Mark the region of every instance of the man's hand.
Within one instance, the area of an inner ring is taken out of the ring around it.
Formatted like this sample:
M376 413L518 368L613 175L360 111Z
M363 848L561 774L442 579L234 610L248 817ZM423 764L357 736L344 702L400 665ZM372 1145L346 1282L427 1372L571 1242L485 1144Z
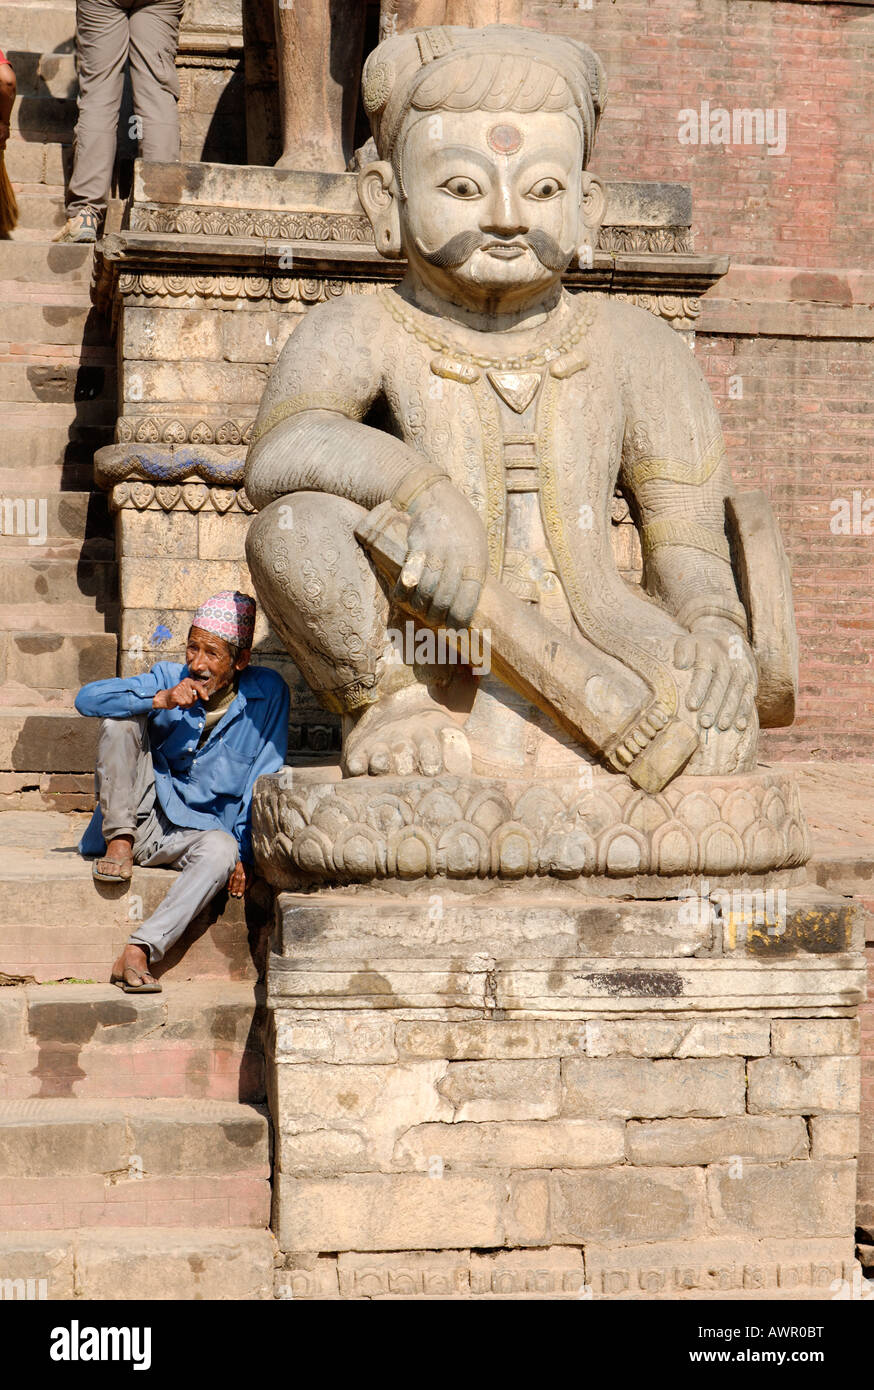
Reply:
M706 729L714 725L723 732L733 726L741 730L746 729L753 715L758 677L754 658L747 642L733 625L721 624L719 620L702 620L695 630L677 640L674 653L675 664L681 670L693 670L686 697L687 708L698 712L698 725Z
M153 699L153 709L190 708L198 699L207 700L207 681L197 681L190 677L186 677L175 686L169 689L158 691Z
M231 897L242 898L252 882L252 870L238 860L229 877L227 889Z
M410 510L407 557L397 583L396 593L399 599L419 613L432 625L460 629L468 627L479 600L480 592L488 571L488 552L484 527L472 505L446 478L439 478L417 498Z

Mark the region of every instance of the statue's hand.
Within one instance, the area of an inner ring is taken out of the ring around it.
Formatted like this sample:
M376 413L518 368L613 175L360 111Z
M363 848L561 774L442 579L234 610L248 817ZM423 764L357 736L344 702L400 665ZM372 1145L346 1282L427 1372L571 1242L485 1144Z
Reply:
M719 631L698 629L678 639L675 646L674 657L675 665L681 670L692 670L692 677L686 693L686 705L690 710L698 712L698 725L705 729L714 725L723 732L733 726L745 730L752 718L757 687L757 672L750 646L736 629Z
M469 625L478 603L481 589L488 571L488 552L484 527L474 508L447 478L439 478L415 499L409 509L411 517L407 541L407 556L397 583L397 597L425 618L430 625L461 629Z

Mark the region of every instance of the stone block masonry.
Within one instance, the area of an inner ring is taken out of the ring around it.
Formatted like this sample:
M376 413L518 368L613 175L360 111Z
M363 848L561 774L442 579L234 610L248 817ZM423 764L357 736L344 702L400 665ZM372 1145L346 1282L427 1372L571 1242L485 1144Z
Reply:
M309 939L299 941L293 925L301 899L283 893L269 971L269 1083L275 1130L274 1227L284 1259L276 1278L279 1297L633 1298L830 1298L833 1281L852 1277L859 1093L857 1004L862 995L861 914L834 956L794 951L764 963L739 950L660 962L585 955L586 907L576 905L579 939L540 961L534 986L527 911L502 901L472 909L447 893L442 896L444 945L430 944L411 929L410 905L344 896L308 900ZM495 949L484 924L476 941L475 918L499 921L505 949ZM683 983L657 997L674 965Z

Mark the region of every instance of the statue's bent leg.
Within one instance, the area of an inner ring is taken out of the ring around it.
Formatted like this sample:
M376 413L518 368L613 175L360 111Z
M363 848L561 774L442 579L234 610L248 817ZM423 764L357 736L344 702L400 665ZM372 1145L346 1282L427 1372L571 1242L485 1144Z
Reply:
M391 603L353 530L366 514L360 506L344 498L326 493L298 492L279 499L264 508L251 524L246 541L247 560L265 612L312 690L327 708L345 714L343 768L350 775L463 773L470 769L470 750L459 724L463 713L429 690L429 669L407 664L390 640Z
M251 523L246 542L247 557L258 593L270 621L308 683L328 709L349 714L375 701L385 667L389 602L366 555L354 536L354 528L366 513L360 506L342 497L313 492L298 492L269 504Z

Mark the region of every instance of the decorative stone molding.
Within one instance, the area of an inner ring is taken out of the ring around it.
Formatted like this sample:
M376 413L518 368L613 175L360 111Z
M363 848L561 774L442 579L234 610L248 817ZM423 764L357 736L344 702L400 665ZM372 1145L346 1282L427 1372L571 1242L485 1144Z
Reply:
M210 422L202 418L182 422L179 418L148 415L121 416L116 425L116 439L119 444L134 443L153 444L162 443L174 446L189 443L212 446L219 450L225 447L230 455L238 444L248 444L254 423L253 419L243 420L221 419Z
M285 212L202 206L160 206L140 205L131 210L130 231L195 236L229 236L361 244L374 242L370 221L363 215L299 211ZM616 225L601 227L597 249L607 252L692 255L692 235L689 226L657 227Z
M601 226L598 239L598 250L619 253L692 254L693 249L691 228L681 226L667 227L617 226Z
M615 893L618 879L639 887L634 896L672 896L690 874L730 879L745 864L748 878L801 867L810 855L809 839L794 778L764 769L744 776L715 778L680 776L658 795L641 793L624 777L595 772L589 791L575 778L536 784L520 779L363 777L331 782L288 769L259 781L253 804L254 845L260 866L274 886L287 888L304 884L449 879L458 881L563 879L579 881L591 892L600 879Z
M252 301L267 298L283 303L298 302L307 306L349 294L374 293L383 287L377 282L341 280L336 278L239 275L179 275L159 273L126 273L118 275L118 291L126 302L164 297L172 299L191 295L204 300L234 301L242 298Z
M197 448L144 449L138 450L117 444L107 446L95 452L95 477L99 485L107 489L129 481L140 481L154 485L180 485L190 483L204 483L224 490L242 487L245 457L242 453L201 446Z
M638 293L636 294L617 294L613 296L648 310L655 315L663 318L674 328L681 331L694 329L701 312L701 300L697 296L663 295Z
M221 515L233 511L251 514L255 511L243 488L219 488L196 482L188 482L172 485L154 485L144 481L135 480L118 484L111 489L109 501L110 509L115 512L123 509L197 512L210 508Z
M133 208L131 214L131 231L211 236L253 237L299 241L342 242L358 244L373 242L372 228L366 215L298 211L290 212L274 212L233 208L185 206L165 207L138 206Z

